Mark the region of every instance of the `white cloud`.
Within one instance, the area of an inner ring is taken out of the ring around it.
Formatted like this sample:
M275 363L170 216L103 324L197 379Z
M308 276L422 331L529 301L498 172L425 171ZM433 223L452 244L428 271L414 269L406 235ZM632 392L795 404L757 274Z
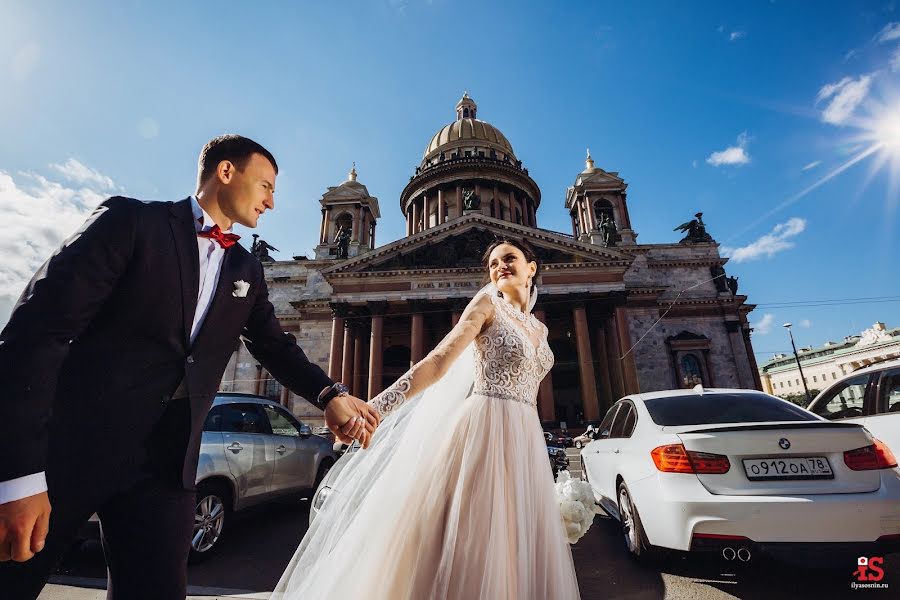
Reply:
M770 332L774 324L774 315L770 313L765 313L760 320L753 325L754 333L761 335L765 335Z
M900 39L900 22L893 22L887 24L876 36L876 40L881 43Z
M820 165L822 161L821 160L817 160L810 163L806 165L800 170L805 171L806 171L814 168Z
M106 198L104 186L115 187L111 180L84 166L86 171L95 175L97 180L86 180L84 185L70 186L55 182L35 173L19 173L15 178L10 174L0 170L0 214L4 214L4 230L0 240L0 256L4 257L0 265L0 325L6 322L13 306L32 275L66 238L79 228L93 209ZM56 165L58 171L63 172L65 166Z
M25 79L39 62L41 51L40 46L36 43L30 42L17 50L13 56L11 68L14 79L21 81Z
M806 227L806 219L794 217L783 223L776 225L771 232L762 236L747 246L736 248L721 247L721 252L729 257L737 263L758 259L764 257L770 258L776 254L794 247L795 245L790 239L804 231Z
M799 321L798 325L804 328L809 328L813 325L809 319L804 319L800 321Z
M78 184L98 187L103 190L111 190L115 188L115 185L111 178L103 175L97 171L86 166L74 158L69 158L63 165L51 164L50 168L61 174L68 180Z
M817 103L830 100L822 113L822 120L828 123L840 125L850 118L855 110L866 97L868 93L873 79L871 75L863 75L856 79L845 77L839 82L825 85L820 90L817 96Z
M732 42L743 38L746 37L746 32L742 31L734 31L730 33L729 40L732 41Z
M891 58L890 62L890 66L891 70L895 72L900 71L900 45L895 50Z
M749 140L747 133L743 132L738 137L736 146L729 147L722 151L714 152L706 159L706 162L714 166L729 165L738 165L750 163L750 158L746 151L746 147Z

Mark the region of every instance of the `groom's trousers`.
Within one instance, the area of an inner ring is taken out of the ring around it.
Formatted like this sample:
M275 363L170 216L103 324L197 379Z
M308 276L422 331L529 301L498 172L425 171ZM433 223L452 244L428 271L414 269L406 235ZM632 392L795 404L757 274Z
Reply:
M68 481L65 475L52 478L48 471L48 482L52 509L49 533L45 548L25 563L0 562L0 597L4 600L32 600L37 598L60 559L71 547L79 530L95 511L100 516L103 547L108 569L107 600L183 600L186 595L186 568L195 511L195 492L185 490L179 485L154 476L142 476L123 489L105 493L84 482Z

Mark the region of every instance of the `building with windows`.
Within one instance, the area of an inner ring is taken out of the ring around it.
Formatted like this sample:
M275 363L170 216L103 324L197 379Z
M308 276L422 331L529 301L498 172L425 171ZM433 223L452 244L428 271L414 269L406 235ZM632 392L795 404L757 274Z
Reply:
M406 222L406 236L379 246L374 239L381 206L352 169L345 182L330 188L322 195L319 243L313 257L265 263L270 295L285 330L295 335L311 359L326 367L331 377L347 383L355 395L370 399L433 349L459 319L465 305L486 280L480 257L496 237L525 238L534 246L543 264L537 280L540 291L535 313L548 327L556 365L541 386L538 409L543 422L575 425L601 419L608 406L627 393L696 385L760 389L760 382L751 347L747 297L736 293L736 280L727 278L716 242L706 233L701 213L684 225L685 238L641 245L628 211L627 183L619 174L596 166L589 152L584 165L574 173L573 184L552 201L550 210L565 210L571 218L571 231L561 232L541 228L536 217L543 193L503 132L479 117L476 102L466 94L456 104L455 119L441 128L427 141L422 158L399 197L399 213ZM284 403L304 418L315 418L315 408L281 390L243 347L238 348L226 372L222 389L281 395Z
M806 347L798 350L798 355L808 389L822 391L837 379L866 365L900 357L900 327L891 329L887 328L883 322L876 322L872 327L865 330L860 334L846 337L842 342L829 341L819 348ZM805 392L796 359L792 354L778 354L760 367L760 376L764 392L782 396Z

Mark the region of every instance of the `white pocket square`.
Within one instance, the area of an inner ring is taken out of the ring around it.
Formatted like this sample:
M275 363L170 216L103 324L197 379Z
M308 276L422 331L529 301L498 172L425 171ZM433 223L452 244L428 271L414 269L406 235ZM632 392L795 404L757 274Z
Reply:
M246 297L250 286L249 283L242 280L234 281L234 290L232 294L235 297Z

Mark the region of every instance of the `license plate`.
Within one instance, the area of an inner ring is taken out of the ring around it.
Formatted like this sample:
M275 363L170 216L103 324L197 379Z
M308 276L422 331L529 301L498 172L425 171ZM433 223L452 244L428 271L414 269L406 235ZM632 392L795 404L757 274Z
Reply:
M745 459L743 463L746 474L749 480L793 480L816 479L831 479L835 476L826 457L792 457L784 458Z

